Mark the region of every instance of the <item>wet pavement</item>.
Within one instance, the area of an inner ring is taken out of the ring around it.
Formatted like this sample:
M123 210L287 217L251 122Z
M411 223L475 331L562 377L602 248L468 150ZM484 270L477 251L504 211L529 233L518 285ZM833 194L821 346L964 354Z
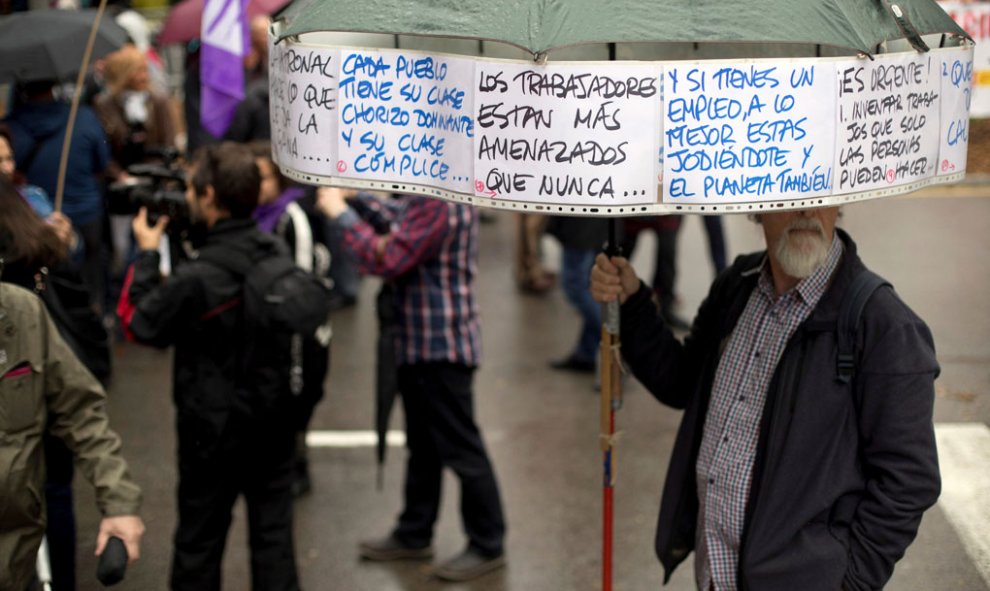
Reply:
M567 354L577 338L579 320L558 289L542 297L519 294L512 280L514 221L511 213L493 212L494 223L482 225L479 285L485 356L476 378L476 411L499 477L508 521L507 567L470 583L450 584L431 579L425 563L373 564L358 560L357 541L387 533L398 513L405 451L400 447L390 447L382 492L377 490L373 447L311 448L313 491L296 504L296 552L304 590L380 591L401 590L543 591L600 589L601 515L601 457L598 447L598 401L591 377L549 370L547 360ZM847 206L841 223L857 241L865 262L892 282L900 294L932 327L942 368L935 422L990 422L990 197L990 190L929 190L940 198L897 198ZM124 438L124 451L145 494L143 515L147 528L140 558L117 589L166 589L172 531L174 527L175 449L169 353L123 343L116 349L116 376L110 392L111 421ZM660 589L662 576L652 548L661 485L680 413L660 406L634 380L627 380L625 406L617 416L617 429L623 432L616 454L614 589L626 591ZM365 279L357 305L337 313L327 397L318 408L311 428L318 430L369 430L373 425L374 302L377 280ZM939 506L926 513L918 538L900 564L888 588L898 590L983 590L989 587ZM713 277L699 218L686 219L680 238L678 289L682 316L691 317ZM92 556L97 519L91 490L77 479L80 591L99 589ZM434 546L440 559L459 553L465 542L459 521L456 479L448 473ZM238 505L224 563L225 590L250 589L243 506ZM742 216L724 218L730 256L756 249L762 241L758 228ZM644 239L634 259L641 276L651 275L653 241ZM668 589L693 590L691 558L676 573ZM547 240L547 264L557 266L557 249ZM392 428L402 429L401 408L396 410Z

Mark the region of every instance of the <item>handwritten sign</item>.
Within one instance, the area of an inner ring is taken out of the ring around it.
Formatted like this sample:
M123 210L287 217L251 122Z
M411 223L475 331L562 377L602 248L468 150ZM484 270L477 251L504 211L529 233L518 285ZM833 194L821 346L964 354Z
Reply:
M339 116L339 159L335 166L338 174L356 178L386 180L436 186L464 193L471 191L473 177L472 140L474 133L473 104L470 86L474 76L474 64L471 60L408 52L382 51L344 51L342 55L339 94L341 106Z
M667 66L664 78L664 203L737 203L771 197L778 199L824 195L832 191L834 138L831 122L834 118L834 102L821 99L832 94L834 78L831 67L808 61L723 65L716 64Z
M326 47L289 41L270 45L270 99L274 158L286 173L304 181L371 181L402 183L407 191L467 202L514 208L527 203L544 205L552 212L603 215L711 211L707 206L727 205L716 211L748 211L768 203L785 208L806 207L810 197L817 204L835 204L910 191L932 182L953 182L965 173L973 86L978 76L972 47L935 49L923 55L910 52L862 58L772 59L690 62L576 62L542 65L527 61L474 58L405 50Z
M938 57L928 54L917 56L909 54L878 56L873 62L855 61L841 61L837 63L838 109L836 153L838 193L869 190L904 184L934 175L938 158L939 143L940 73L941 64Z
M973 52L971 49L964 52L941 55L941 91L940 112L941 132L939 154L939 163L937 174L941 175L955 173L965 169L968 150L969 128L969 119L966 115L970 107L972 96L972 84L974 72Z
M650 130L658 128L659 88L659 68L652 64L576 64L537 66L530 64L479 62L474 82L476 102L475 116L478 128L474 144L475 194L499 199L549 203L616 206L656 202L656 137Z
M269 44L270 74L269 78L270 96L270 117L272 133L273 156L280 165L315 174L330 174L336 158L337 102L337 78L339 51L332 49L283 44L273 46Z

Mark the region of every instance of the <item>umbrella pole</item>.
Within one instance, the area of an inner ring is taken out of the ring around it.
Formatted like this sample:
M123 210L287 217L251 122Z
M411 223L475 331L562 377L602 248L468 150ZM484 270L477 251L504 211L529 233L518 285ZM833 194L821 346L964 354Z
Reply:
M69 152L71 147L72 136L85 79L97 34L108 0L100 0L99 6L85 48L80 69L77 78L68 119L60 158L56 189L56 193L54 197L54 211L61 211Z
M621 408L621 369L618 362L619 341L619 302L615 301L603 304L603 317L600 350L601 399L600 404L600 444L603 455L603 534L602 557L602 591L612 591L613 521L613 495L615 480L614 466L615 454L615 411ZM608 256L615 256L620 254L616 239L615 218L609 218L608 223L609 236L605 251Z

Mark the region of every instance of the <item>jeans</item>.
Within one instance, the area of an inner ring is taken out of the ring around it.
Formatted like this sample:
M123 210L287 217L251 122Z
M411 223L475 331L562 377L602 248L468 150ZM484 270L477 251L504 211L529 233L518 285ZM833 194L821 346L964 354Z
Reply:
M596 359L599 346L602 317L601 305L592 298L590 291L590 274L597 251L563 247L562 288L569 302L575 307L582 317L582 326L577 345L572 355L577 359L584 361L592 361Z

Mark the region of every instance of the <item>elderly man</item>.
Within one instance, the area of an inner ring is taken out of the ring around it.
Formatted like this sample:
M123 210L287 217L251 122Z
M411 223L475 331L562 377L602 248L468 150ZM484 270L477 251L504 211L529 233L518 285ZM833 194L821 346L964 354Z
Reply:
M923 512L935 502L940 486L932 421L934 380L939 371L929 328L889 288L878 289L868 301L856 327L855 371L850 381L837 373L837 317L851 284L865 268L849 235L836 228L836 207L760 214L767 250L739 258L714 283L683 343L674 340L626 258L599 256L592 271L592 293L599 302L620 301L624 356L636 376L661 402L685 411L670 461L659 519L655 548L668 576L694 549L696 582L702 590L861 590L882 588L917 531Z

